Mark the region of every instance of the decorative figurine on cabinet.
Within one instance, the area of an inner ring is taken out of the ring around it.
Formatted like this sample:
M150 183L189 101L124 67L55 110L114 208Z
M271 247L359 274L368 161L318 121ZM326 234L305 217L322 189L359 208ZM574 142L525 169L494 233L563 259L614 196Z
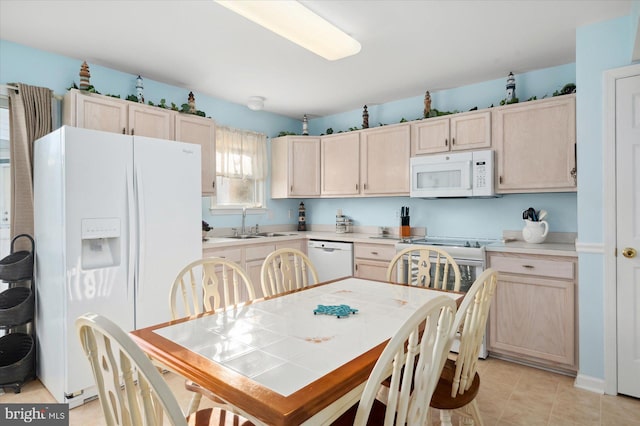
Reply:
M508 76L506 87L506 103L512 103L516 97L516 85L514 76L512 72L510 72Z
M189 112L192 114L195 114L196 112L196 107L194 94L190 90L188 97Z
M140 75L138 75L136 81L136 91L137 95L138 103L144 103L143 88L143 80Z
M308 128L308 119L306 113L303 117L302 130L302 135L309 135Z
M369 116L368 112L367 107L368 106L364 105L363 110L363 121L362 128L364 129L369 128Z
M306 231L306 212L305 207L303 202L300 202L299 206L298 227L298 231Z
M80 80L79 89L82 90L88 90L90 86L90 73L88 64L84 61L81 66L80 73L79 71Z
M431 110L431 99L430 92L426 90L424 101L424 118L428 118Z

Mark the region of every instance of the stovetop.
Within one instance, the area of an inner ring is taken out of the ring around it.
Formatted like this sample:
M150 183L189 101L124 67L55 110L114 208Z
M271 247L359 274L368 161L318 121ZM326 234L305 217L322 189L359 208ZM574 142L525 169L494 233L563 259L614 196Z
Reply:
M425 245L440 246L452 256L456 259L461 259L484 260L485 246L496 241L494 240L477 238L449 237L427 237L423 238L416 238L401 240L396 246L397 251L405 248L411 245Z
M457 238L435 237L428 237L420 239L411 239L410 244L420 244L438 246L463 247L477 248L481 248L495 241L492 240L485 239L467 238Z

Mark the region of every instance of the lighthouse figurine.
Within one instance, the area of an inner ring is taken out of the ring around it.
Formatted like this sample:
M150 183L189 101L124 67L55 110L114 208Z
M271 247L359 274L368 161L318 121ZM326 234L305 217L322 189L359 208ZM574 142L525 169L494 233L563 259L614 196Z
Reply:
M506 104L511 103L515 100L516 96L516 85L514 76L512 72L510 72L508 76L506 87Z
M143 80L140 75L138 75L136 81L136 88L138 103L144 103L143 88Z
M306 114L304 114L303 119L302 135L309 135L308 126L308 119Z

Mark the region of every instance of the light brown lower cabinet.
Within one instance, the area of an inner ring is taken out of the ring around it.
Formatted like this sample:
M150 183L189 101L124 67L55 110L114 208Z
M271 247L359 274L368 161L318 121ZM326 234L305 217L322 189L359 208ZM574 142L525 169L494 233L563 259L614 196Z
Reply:
M360 243L354 243L354 276L358 278L380 280L386 280L387 269L389 262L395 255L395 246L390 244Z
M208 248L203 250L203 257L222 257L232 261L238 264L243 268L250 278L254 288L256 298L264 297L261 288L261 269L265 258L272 252L278 249L285 248L294 248L306 253L306 240L297 239L291 240L281 240L276 242L254 243L230 247L214 248ZM249 300L248 294L244 294L243 300Z
M489 317L489 350L491 354L522 361L549 368L569 372L577 371L576 295L577 285L576 259L572 257L549 256L508 253L489 253L489 266L499 272L499 279Z

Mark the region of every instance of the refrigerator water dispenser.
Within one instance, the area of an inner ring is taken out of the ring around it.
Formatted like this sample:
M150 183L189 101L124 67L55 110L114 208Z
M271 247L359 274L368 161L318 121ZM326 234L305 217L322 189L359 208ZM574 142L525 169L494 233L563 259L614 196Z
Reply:
M121 227L119 218L92 218L90 219L82 219L81 223L82 229L81 236L82 242L81 263L84 270L118 266L121 260L120 251Z

